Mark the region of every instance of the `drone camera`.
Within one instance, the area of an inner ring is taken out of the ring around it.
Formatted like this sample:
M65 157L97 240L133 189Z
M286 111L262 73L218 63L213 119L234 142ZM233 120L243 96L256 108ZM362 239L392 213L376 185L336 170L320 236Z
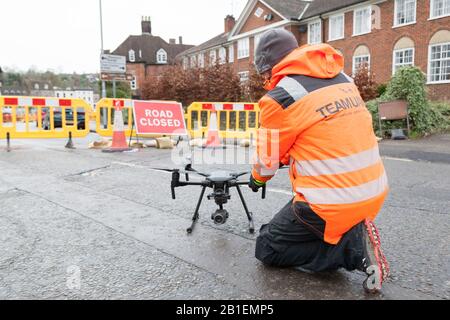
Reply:
M216 225L222 225L226 223L229 217L229 215L228 211L219 209L212 215L212 219Z

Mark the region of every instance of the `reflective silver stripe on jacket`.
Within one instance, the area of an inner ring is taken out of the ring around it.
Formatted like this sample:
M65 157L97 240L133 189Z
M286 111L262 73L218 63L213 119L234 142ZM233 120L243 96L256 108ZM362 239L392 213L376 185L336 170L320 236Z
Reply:
M346 157L323 160L301 161L296 161L296 166L299 176L311 176L334 175L357 171L374 165L381 161L378 145L376 147L366 151Z
M345 188L302 188L300 187L296 189L297 192L303 194L305 198L309 203L318 205L349 204L365 201L381 195L388 187L388 179L385 172L381 177L368 183L353 187Z

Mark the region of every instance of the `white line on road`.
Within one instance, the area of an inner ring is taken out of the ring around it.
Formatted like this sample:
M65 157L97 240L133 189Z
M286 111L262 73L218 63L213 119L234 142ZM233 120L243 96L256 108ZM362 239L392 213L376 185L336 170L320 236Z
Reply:
M402 158L388 157L383 157L383 159L396 161L409 162L414 162L413 160L409 159Z

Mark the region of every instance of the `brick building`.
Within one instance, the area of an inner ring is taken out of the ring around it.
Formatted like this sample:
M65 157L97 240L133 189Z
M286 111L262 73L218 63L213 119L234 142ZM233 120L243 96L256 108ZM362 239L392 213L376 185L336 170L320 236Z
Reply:
M417 65L427 76L430 99L450 101L450 0L321 0L309 1L287 0L249 0L237 22L232 16L226 16L224 33L196 47L190 49L179 55L185 67L196 65L201 67L214 62L231 63L243 82L247 79L254 57L254 51L262 32L272 28L284 28L292 32L297 38L300 45L326 42L342 52L346 60L345 72L352 75L361 63L367 62L374 73L378 83L387 83L398 68L408 65Z
M131 35L111 54L117 55L126 56L127 60L127 73L133 74L135 78L131 85L135 97L140 97L141 93L140 89L145 81L149 81L156 80L159 75L170 65L175 64L175 57L180 53L192 47L193 46L183 44L181 36L177 44L175 39L170 39L168 43L160 37L152 35L152 27L150 18L144 16L141 23L142 29L142 34L137 36Z

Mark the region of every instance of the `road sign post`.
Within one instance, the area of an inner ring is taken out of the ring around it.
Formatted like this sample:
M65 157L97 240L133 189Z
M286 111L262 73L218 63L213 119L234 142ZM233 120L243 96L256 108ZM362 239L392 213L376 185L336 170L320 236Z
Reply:
M125 74L126 72L126 57L124 56L112 55L106 54L102 54L101 59L101 72L104 73L112 73Z
M126 57L124 56L112 55L108 54L104 54L102 49L102 54L100 59L101 63L102 85L102 93L103 98L106 98L106 88L105 81L113 81L113 97L116 98L116 80L117 80L114 76L110 76L111 79L104 78L103 75L105 74L121 76L126 74ZM106 119L107 115L105 112L103 115L104 119ZM104 126L106 127L106 120L104 120Z

